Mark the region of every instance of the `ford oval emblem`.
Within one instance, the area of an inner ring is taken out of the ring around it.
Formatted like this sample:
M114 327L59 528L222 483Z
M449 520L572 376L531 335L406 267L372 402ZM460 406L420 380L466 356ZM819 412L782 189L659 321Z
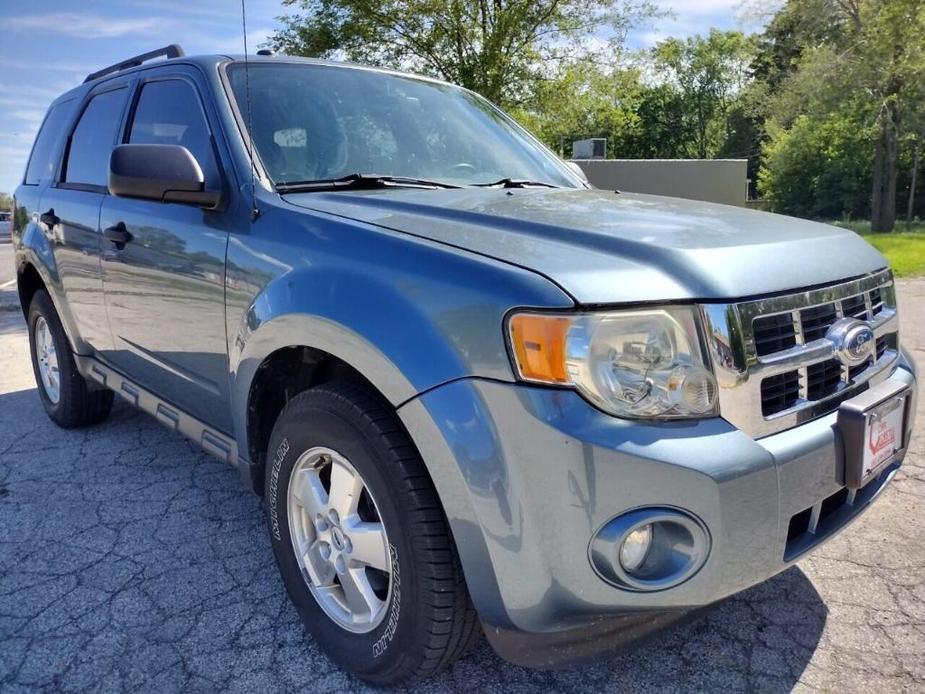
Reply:
M854 318L843 318L834 323L827 332L826 337L833 345L836 358L845 365L854 366L866 362L874 351L875 341L875 335L868 323Z

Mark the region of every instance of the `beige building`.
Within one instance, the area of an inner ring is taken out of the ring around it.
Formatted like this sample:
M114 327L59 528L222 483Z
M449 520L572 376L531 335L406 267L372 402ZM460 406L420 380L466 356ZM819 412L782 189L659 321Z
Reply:
M579 165L593 185L602 189L655 194L741 206L745 205L747 197L747 159L706 160L627 160L583 159L574 161Z

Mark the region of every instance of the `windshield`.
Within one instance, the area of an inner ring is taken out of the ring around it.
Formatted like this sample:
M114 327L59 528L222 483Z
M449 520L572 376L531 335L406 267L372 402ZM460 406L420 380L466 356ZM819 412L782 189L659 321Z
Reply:
M339 178L353 174L373 174L430 180L455 185L487 184L507 178L566 187L581 186L563 164L487 101L461 88L382 72L332 66L286 63L252 63L249 67L250 117L255 148L271 180L278 185ZM243 63L229 65L228 77L241 114L249 113L245 97L245 73Z

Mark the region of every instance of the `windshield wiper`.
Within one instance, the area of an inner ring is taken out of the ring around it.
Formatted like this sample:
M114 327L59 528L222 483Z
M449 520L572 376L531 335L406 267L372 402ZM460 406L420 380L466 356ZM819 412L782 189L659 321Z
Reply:
M476 187L515 188L537 187L560 188L560 186L546 182L517 179L506 177L490 183L477 183L472 185Z
M277 192L281 193L337 190L341 189L366 190L394 187L401 187L435 189L456 189L460 186L439 181L403 176L384 175L367 173L355 173L346 176L332 179L324 179L284 182L276 185Z

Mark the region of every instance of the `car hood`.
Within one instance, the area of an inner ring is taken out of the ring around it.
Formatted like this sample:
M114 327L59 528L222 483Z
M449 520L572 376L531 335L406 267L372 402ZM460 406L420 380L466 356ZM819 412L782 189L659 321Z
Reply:
M392 189L372 191L287 194L283 198L291 204L381 226L474 252L535 271L549 278L582 304L701 299L728 299L787 291L863 275L887 266L885 259L854 232L818 223L736 207L665 197L594 190L552 189L465 189L442 190Z

